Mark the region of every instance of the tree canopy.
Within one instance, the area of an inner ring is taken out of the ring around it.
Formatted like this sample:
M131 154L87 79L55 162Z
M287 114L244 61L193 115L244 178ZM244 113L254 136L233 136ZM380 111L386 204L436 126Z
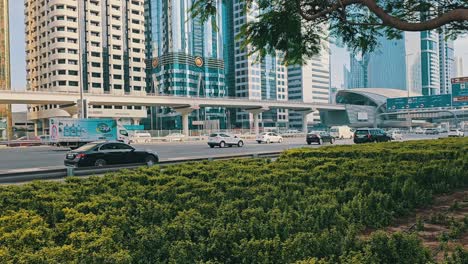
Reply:
M291 64L301 63L306 59L318 54L326 41L332 38L354 51L359 51L364 53L372 51L378 46L378 39L383 36L389 39L401 39L403 31L415 31L442 30L446 33L446 37L454 39L458 36L468 32L468 0L237 0L244 5L244 12L258 11L258 16L254 19L245 23L237 37L243 40L244 47L249 47L251 53L257 52L261 55L279 51L284 54L286 63ZM217 3L222 2L229 5L233 0L197 0L192 8L192 16L199 17L204 21L222 10L217 10Z

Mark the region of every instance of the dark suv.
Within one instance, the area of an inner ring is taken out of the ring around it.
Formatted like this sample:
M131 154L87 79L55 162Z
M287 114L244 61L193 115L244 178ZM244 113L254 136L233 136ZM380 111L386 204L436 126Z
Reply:
M391 141L391 136L387 135L386 132L381 129L373 128L360 128L362 129L357 129L354 134L354 143L358 143L379 142L386 142Z

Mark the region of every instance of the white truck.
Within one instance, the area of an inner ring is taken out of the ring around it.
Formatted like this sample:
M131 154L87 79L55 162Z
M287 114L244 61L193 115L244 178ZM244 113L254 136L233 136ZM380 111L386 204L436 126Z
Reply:
M85 119L63 118L51 118L49 121L49 132L51 144L61 147L68 147L72 149L75 149L90 142L102 140L111 141L120 141L129 144L129 136L128 131L115 120L113 119Z
M349 139L353 138L353 133L352 129L348 126L332 126L330 130L330 135L337 139Z

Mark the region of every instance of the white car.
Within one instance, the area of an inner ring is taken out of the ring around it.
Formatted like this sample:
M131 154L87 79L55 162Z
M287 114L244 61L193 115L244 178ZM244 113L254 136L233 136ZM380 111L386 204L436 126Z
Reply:
M403 140L403 136L401 132L402 131L396 130L391 130L390 132L389 130L387 134L394 140Z
M147 132L136 132L132 134L131 133L129 143L150 143L152 140L151 134Z
M417 134L424 134L425 130L419 127L418 126L415 130L414 128L414 133Z
M183 141L185 139L185 135L180 133L173 133L171 134L170 134L164 137L164 141L171 141L169 142L176 141Z
M448 137L464 137L464 131L457 129L450 129L448 133Z
M271 143L275 142L278 143L282 143L283 141L283 137L280 135L274 132L266 132L259 134L256 138L256 140L259 144L264 143Z
M210 147L210 148L214 148L216 146L223 148L227 146L231 147L234 146L243 147L244 143L244 142L240 137L227 134L228 133L213 133L209 135L208 142L207 142Z

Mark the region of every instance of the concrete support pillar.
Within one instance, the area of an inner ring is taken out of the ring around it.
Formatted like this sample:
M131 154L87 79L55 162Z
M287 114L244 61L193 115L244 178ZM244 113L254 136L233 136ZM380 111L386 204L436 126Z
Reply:
M181 112L182 118L182 122L183 134L188 137L189 135L189 113L185 112L184 112L182 114Z
M7 139L9 140L13 140L13 134L14 136L13 129L13 120L12 109L12 105L7 105Z
M186 107L174 108L175 111L181 114L182 120L182 127L183 133L186 137L190 136L189 129L189 114L195 110L201 109L198 107L200 106L188 106Z
M259 133L259 113L253 113L253 119L254 123L253 123L255 135L258 135Z
M303 120L302 129L304 133L308 133L308 114L310 113L303 113Z
M307 109L309 110L300 111L302 114L302 130L304 133L308 133L308 116L314 112L314 110L312 109Z
M33 120L34 128L34 136L36 136L37 138L38 134L38 120L36 119L37 120Z
M253 116L253 124L255 135L258 136L259 134L259 114L266 111L271 110L267 107L261 107L263 108L247 109L245 111L252 114Z

